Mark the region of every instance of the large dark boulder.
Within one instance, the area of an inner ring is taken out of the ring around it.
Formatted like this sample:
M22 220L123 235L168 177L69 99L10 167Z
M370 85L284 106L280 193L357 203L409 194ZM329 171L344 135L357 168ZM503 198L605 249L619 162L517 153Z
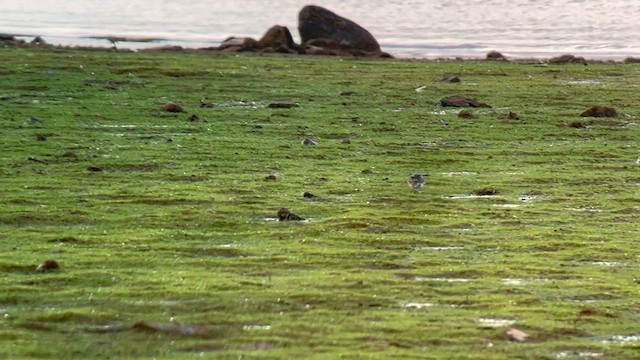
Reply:
M258 39L256 46L263 51L269 51L289 53L296 53L300 50L300 46L294 42L293 38L288 28L283 26L275 25L268 29L267 31L259 41Z
M604 106L595 106L580 114L580 116L585 117L617 117L619 116L616 110L613 108L608 107Z
M566 64L580 64L587 65L587 61L582 57L577 57L571 54L567 54L556 57L550 58L548 61L549 64L563 65Z
M382 54L379 44L370 32L352 21L342 17L324 8L312 5L309 5L302 8L299 14L298 27L303 46L312 41L321 39L326 42L331 44L332 49L337 45L346 52L359 55L365 54L369 55L378 55Z

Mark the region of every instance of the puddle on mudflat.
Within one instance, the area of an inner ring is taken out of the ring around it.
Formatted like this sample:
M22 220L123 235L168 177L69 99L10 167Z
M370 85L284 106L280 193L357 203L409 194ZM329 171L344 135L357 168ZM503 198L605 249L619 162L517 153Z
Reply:
M407 304L402 304L403 307L408 308L414 308L418 309L429 308L437 306L437 304L433 303L405 303Z
M590 207L585 207L587 208L565 208L565 210L579 212L602 212L602 209Z
M501 280L504 285L519 286L528 285L532 282L544 282L549 280L550 279L546 278L526 279L518 278L503 278Z
M538 196L532 195L531 195L524 194L519 196L519 200L524 202L531 201L537 199Z
M460 278L437 278L421 277L417 276L414 280L418 281L422 281L426 282L430 281L435 282L447 282L452 283L457 282L464 283L472 281L470 280L472 279Z
M596 262L591 262L591 264L606 267L613 267L618 266L621 264L617 262L603 261L594 261Z
M604 355L601 353L585 351L563 351L561 352L557 352L553 354L554 358L559 359L593 359L591 360L599 359Z
M401 304L402 307L407 308L411 308L420 309L436 307L444 307L457 308L460 306L453 304L448 304L428 303L424 303L411 302L407 303Z
M612 343L616 344L625 345L631 343L639 342L640 340L640 334L635 334L633 335L617 335L613 336L609 339L601 341L605 344Z
M234 102L230 102L226 103L215 104L216 107L237 108L246 108L253 109L264 108L265 106L256 102L238 101Z
M504 327L512 325L516 323L516 320L512 319L500 318L479 318L475 320L477 321L476 322L483 327L493 328L497 328Z
M593 304L598 302L600 300L594 299L574 299L570 301L572 301L578 303L589 304Z
M525 280L524 279L514 278L504 278L503 277L502 282L504 285L523 285L525 284Z
M137 125L127 124L99 124L101 125L96 125L93 127L112 128L135 128L136 126Z
M459 172L443 172L442 175L451 177L456 176L474 176L478 174L475 172L471 172L461 171Z
M592 86L597 85L601 85L603 84L599 81L595 80L574 80L572 81L568 81L567 84L570 85L583 85Z
M179 305L182 303L178 301L168 300L131 300L126 302L130 303L128 304L139 305L147 305L166 306L174 306Z
M127 124L98 124L100 125L95 125L92 127L99 128L118 128L133 129L138 127L141 125ZM171 126L167 125L149 125L145 124L143 128L168 128Z
M419 246L414 248L414 250L425 251L443 251L456 250L460 250L464 248L461 246Z
M244 325L242 328L243 330L248 331L267 331L272 329L272 326L270 325L264 325L251 324L247 325Z
M241 246L239 244L235 243L224 243L226 244L221 244L217 245L217 247L224 248L229 248Z

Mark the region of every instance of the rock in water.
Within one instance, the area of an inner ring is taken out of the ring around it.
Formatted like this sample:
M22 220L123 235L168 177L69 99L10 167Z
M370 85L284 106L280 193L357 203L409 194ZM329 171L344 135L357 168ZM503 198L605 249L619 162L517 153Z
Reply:
M354 51L358 50L370 53L375 53L380 54L381 50L379 44L370 32L354 22L338 15L324 8L312 5L309 5L302 8L299 14L298 27L303 45L312 40L317 39L326 39L339 44L342 49Z

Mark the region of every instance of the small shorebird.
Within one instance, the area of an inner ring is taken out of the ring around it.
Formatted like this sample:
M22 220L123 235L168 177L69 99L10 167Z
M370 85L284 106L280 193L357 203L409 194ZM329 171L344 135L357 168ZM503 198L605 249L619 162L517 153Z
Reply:
M410 175L407 180L408 185L417 190L417 189L421 189L425 184L425 175L414 173L414 174Z

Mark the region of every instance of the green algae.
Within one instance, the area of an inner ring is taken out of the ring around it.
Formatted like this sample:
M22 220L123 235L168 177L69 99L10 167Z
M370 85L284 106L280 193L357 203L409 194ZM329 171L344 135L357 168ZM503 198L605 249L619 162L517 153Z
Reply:
M638 166L639 66L628 64L554 65L477 62L436 62L200 54L149 54L16 49L0 51L0 122L3 128L0 145L0 272L0 357L13 358L348 358L457 359L556 358L595 354L599 358L630 358L638 351L637 240L640 211ZM440 98L460 94L491 105L492 109L470 109L478 119L458 119L458 109L440 107ZM581 118L579 114L593 105L613 106L621 115L617 118ZM280 207L290 208L309 222L273 222ZM531 336L525 343L509 342L503 331L511 323ZM429 174L426 187L416 192L405 181L413 171ZM49 258L57 259L61 269L36 274L36 265ZM161 109L169 101L183 106L185 113L168 113ZM462 83L441 82L443 75L459 73ZM496 195L478 197L477 190L496 189ZM268 108L271 103L298 104L291 108ZM305 137L319 140L316 146L301 145ZM498 116L514 111L518 120Z

